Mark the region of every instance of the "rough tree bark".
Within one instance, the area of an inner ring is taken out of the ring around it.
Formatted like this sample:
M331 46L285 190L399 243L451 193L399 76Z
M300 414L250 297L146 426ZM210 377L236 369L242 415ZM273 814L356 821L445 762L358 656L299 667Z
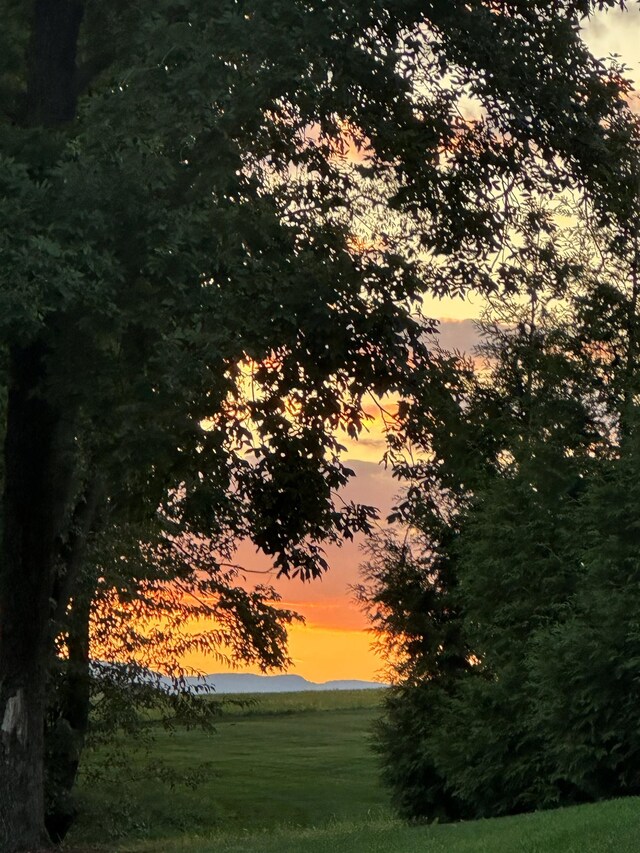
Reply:
M58 690L50 691L45 732L45 825L52 841L57 843L63 840L78 814L72 793L76 779L89 721L91 685L90 658L90 618L94 589L80 582L80 574L86 558L88 540L100 522L100 510L104 497L101 478L95 477L77 503L70 526L71 532L60 549L53 596L56 606L53 622L53 635L63 628L66 634L67 659L56 663L64 668L59 677Z
M89 722L91 677L90 668L90 634L89 627L92 595L86 591L84 595L75 595L68 619L68 637L67 642L68 660L64 663L65 671L58 700L54 709L55 715L46 732L46 785L49 796L46 806L45 824L52 841L57 843L63 840L78 814L72 795Z
M43 790L43 739L46 681L51 649L50 621L57 538L63 521L70 480L69 460L64 446L66 442L64 419L41 394L45 355L43 345L36 343L10 352L10 361L3 505L3 546L0 582L0 848L3 852L30 848L45 841Z
M43 340L34 340L10 349L3 505L3 535L0 562L0 853L33 850L50 842L44 826L44 722L47 676L53 649L50 624L57 544L66 516L72 476L72 426L69 419L47 396L47 347ZM76 45L84 6L77 0L34 0L29 57L26 123L45 132L73 120L76 108Z

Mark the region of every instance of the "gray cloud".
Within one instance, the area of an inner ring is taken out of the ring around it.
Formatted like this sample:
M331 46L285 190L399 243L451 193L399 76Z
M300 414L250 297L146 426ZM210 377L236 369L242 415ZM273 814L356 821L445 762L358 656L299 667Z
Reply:
M445 320L441 322L438 328L439 332L436 338L441 347L446 350L456 350L465 353L472 354L473 350L479 343L480 339L475 321L467 319L458 321L452 320Z

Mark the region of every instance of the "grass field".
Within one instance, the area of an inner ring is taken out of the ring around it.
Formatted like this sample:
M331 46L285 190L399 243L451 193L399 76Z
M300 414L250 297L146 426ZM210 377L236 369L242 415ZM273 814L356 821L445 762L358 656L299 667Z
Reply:
M306 712L372 710L378 712L385 690L343 690L253 694L219 697L208 697L208 701L220 701L223 717L236 716L255 716L297 714Z
M173 733L156 730L151 762L129 742L120 744L117 751L131 756L131 773L116 772L116 780L87 784L82 791L85 815L75 832L76 840L93 841L108 837L113 843L120 838L172 838L187 832L207 832L222 827L241 831L286 825L307 826L324 824L333 820L358 819L389 814L386 793L379 785L375 758L370 748L370 731L378 712L383 691L336 691L242 697L242 705L224 703L224 712L213 733L179 730ZM203 782L193 789L180 784L171 789L157 777L168 767L183 772L199 762L213 763ZM93 763L111 763L111 758L103 752L91 757ZM157 761L164 763L158 773Z
M250 697L249 704L227 706L214 734L179 731L172 735L158 730L152 757L181 772L199 761L212 761L213 774L192 790L180 784L171 789L158 778L165 771L150 770L131 744L120 745L130 756L134 779L129 781L121 773L116 781L85 784L83 795L86 811L68 846L122 853L635 853L640 849L640 801L631 799L498 820L425 827L408 827L392 818L370 746L370 729L379 711L382 692L356 691L352 692L285 694ZM92 758L99 763L108 759L103 753Z
M636 853L640 848L640 802L636 798L536 814L486 821L427 827L409 827L389 820L367 823L346 823L330 827L281 830L243 835L217 834L206 838L188 837L176 843L131 845L118 848L121 853Z

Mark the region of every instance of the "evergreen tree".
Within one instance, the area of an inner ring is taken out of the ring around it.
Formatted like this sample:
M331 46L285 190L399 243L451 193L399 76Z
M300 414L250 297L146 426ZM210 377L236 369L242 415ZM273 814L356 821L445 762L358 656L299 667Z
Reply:
M626 401L593 363L592 349L600 353L595 333L578 320L595 292L590 251L585 253L574 228L564 235L553 215L531 199L519 208L530 227L520 250L519 285L514 296L494 300L483 327L485 363L459 373L459 388L435 418L432 411L411 425L411 437L426 453L425 462L399 469L414 480L402 509L403 521L420 529L427 555L440 541L428 519L446 505L451 493L457 496L441 558L456 569L439 596L454 598L459 630L450 651L467 655L452 679L443 679L432 661L429 642L439 644L439 624L429 607L416 612L397 606L406 580L383 566L394 557L388 548L377 564L369 597L392 608L384 625L375 625L384 646L389 626L420 624L425 638L407 673L398 667L396 692L388 703L382 748L386 776L404 813L412 817L490 816L588 799L587 787L559 771L548 726L541 726L546 700L540 691L542 677L532 664L556 659L548 645L541 654L541 637L557 637L579 593L584 594L585 563L578 526L591 483L612 453L613 415L604 400ZM430 784L416 782L415 768L425 765L438 777L443 794L429 797ZM429 584L428 571L413 583ZM609 792L620 791L609 781Z

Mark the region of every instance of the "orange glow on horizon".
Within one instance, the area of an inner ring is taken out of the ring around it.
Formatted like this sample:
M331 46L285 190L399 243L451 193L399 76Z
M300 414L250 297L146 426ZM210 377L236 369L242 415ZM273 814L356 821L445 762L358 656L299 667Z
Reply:
M381 661L371 649L372 637L368 631L358 630L327 629L316 626L306 626L301 625L292 627L289 633L289 652L294 664L288 671L305 677L313 681L324 681L338 679L380 680Z
M289 631L289 653L293 664L285 671L289 674L296 674L314 682L323 682L332 680L353 679L371 681L382 681L381 668L382 662L374 653L371 647L373 637L367 630L345 630L337 628L325 628L309 625L293 625ZM184 659L184 665L205 674L228 669L209 657L193 652ZM245 666L233 670L242 673L258 673L256 666Z

